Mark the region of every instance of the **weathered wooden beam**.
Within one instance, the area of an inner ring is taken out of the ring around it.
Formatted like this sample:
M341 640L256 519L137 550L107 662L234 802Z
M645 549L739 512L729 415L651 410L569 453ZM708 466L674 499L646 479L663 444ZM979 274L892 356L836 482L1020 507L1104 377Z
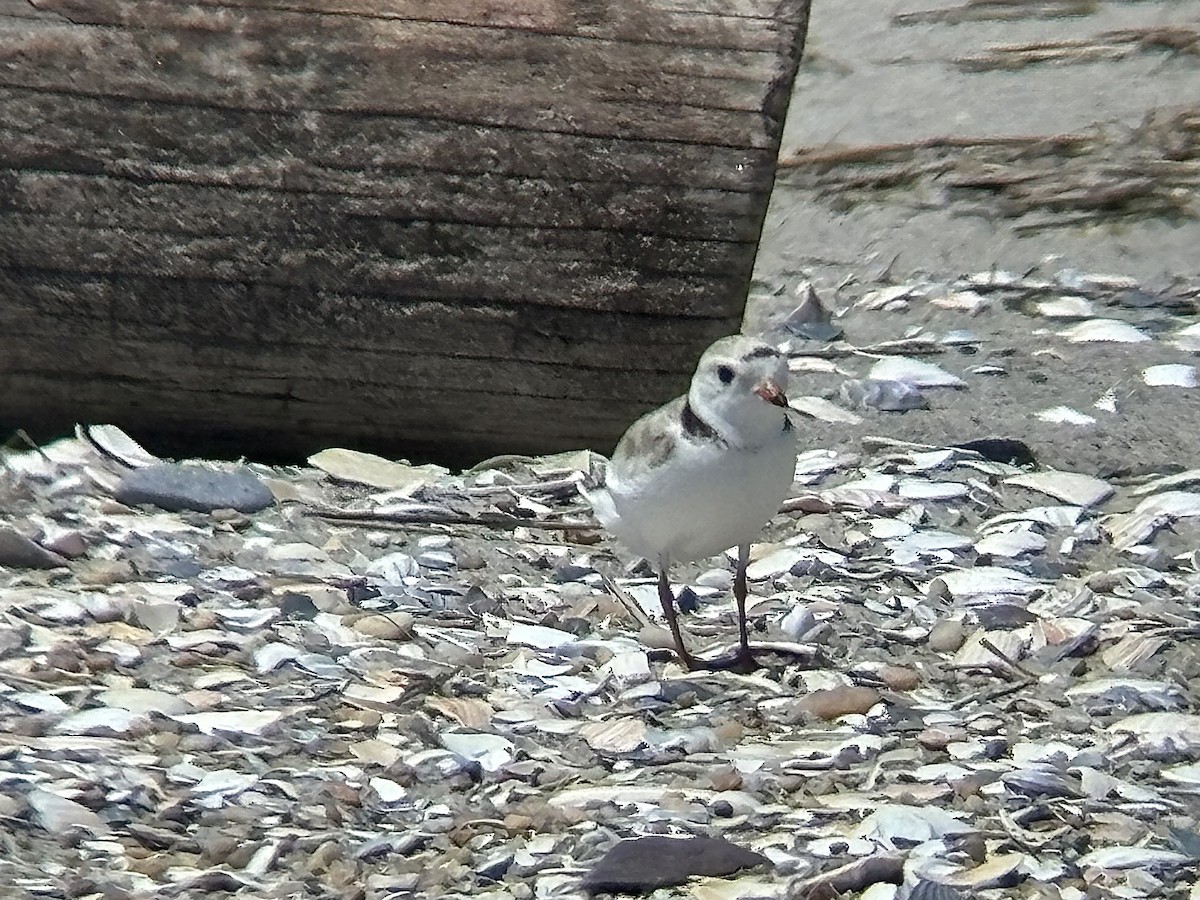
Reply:
M222 439L235 451L279 457L334 444L462 460L497 451L545 451L587 444L606 450L632 417L680 388L704 345L739 322L771 186L783 119L807 24L805 0L197 0L0 0L0 426L52 430L103 418L175 447Z

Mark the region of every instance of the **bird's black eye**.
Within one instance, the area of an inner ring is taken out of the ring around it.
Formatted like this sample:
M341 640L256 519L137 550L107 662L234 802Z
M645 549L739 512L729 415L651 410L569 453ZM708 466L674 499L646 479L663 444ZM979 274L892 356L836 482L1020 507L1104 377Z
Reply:
M720 381L724 384L730 384L734 378L734 372L731 366L725 365L720 365L717 369L717 374Z

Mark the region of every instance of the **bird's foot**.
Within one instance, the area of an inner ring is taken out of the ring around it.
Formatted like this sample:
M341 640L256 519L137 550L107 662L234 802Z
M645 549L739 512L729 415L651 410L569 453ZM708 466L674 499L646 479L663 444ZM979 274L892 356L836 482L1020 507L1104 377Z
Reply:
M709 659L693 658L691 669L706 671L728 671L740 674L750 674L762 667L748 647L743 646L731 653Z

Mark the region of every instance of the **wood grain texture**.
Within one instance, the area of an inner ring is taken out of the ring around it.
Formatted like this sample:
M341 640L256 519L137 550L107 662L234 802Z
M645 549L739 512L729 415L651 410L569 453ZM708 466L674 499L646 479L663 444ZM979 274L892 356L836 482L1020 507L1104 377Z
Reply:
M808 21L804 0L0 0L0 427L53 431L79 421L113 421L175 449L198 440L274 459L334 444L462 461L495 452L545 452L587 444L606 452L636 415L680 390L704 346L738 326L771 187L782 124Z

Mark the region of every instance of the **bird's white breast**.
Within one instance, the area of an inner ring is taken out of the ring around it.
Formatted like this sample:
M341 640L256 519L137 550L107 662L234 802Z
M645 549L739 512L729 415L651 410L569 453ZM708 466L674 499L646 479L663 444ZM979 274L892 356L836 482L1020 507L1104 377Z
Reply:
M631 477L619 470L608 472L607 497L595 506L604 525L631 550L654 561L664 557L678 561L700 560L754 539L785 499L794 478L796 443L794 432L782 430L759 449L744 450L708 441L682 441L669 462Z

